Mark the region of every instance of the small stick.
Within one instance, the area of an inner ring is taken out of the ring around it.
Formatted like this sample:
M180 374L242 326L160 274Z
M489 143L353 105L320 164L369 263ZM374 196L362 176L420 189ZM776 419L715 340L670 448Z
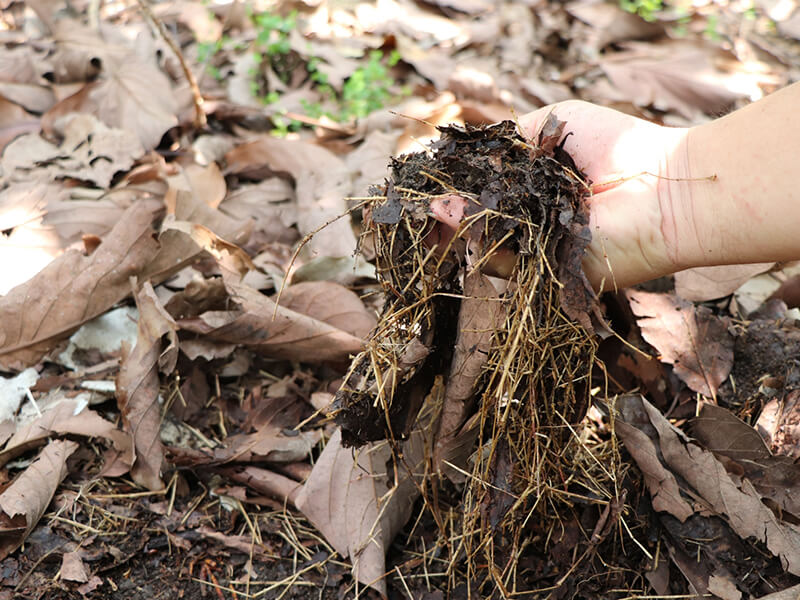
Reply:
M195 127L202 129L206 127L207 123L207 118L203 108L204 100L201 93L196 79L190 69L177 45L169 35L163 23L152 11L147 0L137 0L137 2L147 17L154 25L163 39L171 49L177 58L181 66L183 72L190 86L195 106Z

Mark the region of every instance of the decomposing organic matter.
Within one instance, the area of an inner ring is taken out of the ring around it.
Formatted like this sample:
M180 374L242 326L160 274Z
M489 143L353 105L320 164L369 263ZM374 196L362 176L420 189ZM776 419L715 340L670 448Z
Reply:
M364 351L356 357L336 398L335 415L346 444L358 446L384 437L395 444L409 434L424 403L438 403L439 419L429 446L428 468L463 483L463 514L455 540L437 518L450 557L466 556L469 579L494 590L531 589L542 574L521 573L520 561L525 550L546 553L563 541L564 523L573 521L579 507L593 507L591 521L582 520L579 547L599 543L613 528L608 509L620 502L614 486L617 447L605 442L587 442L579 426L588 408L596 348L595 327L602 322L595 296L582 271L581 258L590 239L586 202L589 186L563 146L565 124L550 116L534 140L526 139L510 120L490 127L445 127L429 153L421 152L393 160L391 179L378 191L369 212L379 277L386 300L381 318ZM455 194L468 200L464 220L453 239L440 238L429 208L431 199ZM479 271L500 247L519 257L507 283L493 282ZM579 577L580 552L553 559L554 566ZM436 382L444 381L445 394L435 394Z

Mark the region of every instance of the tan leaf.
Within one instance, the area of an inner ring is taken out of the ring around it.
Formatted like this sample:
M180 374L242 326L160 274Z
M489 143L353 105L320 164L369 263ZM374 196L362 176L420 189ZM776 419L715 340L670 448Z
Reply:
M263 173L265 168L274 173L287 173L292 176L295 182L297 198L298 224L301 234L308 234L347 212L344 198L350 195L351 185L350 174L344 162L323 147L306 142L281 139L270 136L264 136L239 146L226 154L227 172L241 174L250 172ZM314 235L308 246L312 254L337 257L352 255L356 242L349 217L344 217L326 226Z
M209 207L216 209L226 196L227 186L220 170L216 163L213 162L204 167L193 163L188 165L183 168L183 175L187 183L186 190L192 192L201 201Z
M84 583L88 581L89 577L80 555L78 551L65 552L62 557L62 563L59 573L62 580Z
M356 579L386 595L385 568L385 553L397 533L409 517L419 491L408 469L415 473L423 458L424 438L417 432L402 446L406 465L398 465L397 480L394 471L387 473L387 463L391 469L392 454L389 444L385 442L367 444L356 452L341 445L341 430L337 429L315 464L311 474L297 497L296 506L319 530L339 554L350 559Z
M187 464L194 466L201 465L218 465L234 462L241 463L256 462L289 463L307 459L314 447L319 443L322 434L320 430L300 431L286 430L282 427L271 424L267 424L252 434L236 434L225 439L223 446L214 450L212 454L200 453L189 455ZM180 448L175 450L180 454Z
M378 322L376 316L367 309L357 294L337 283L328 281L318 281L316 282L302 282L285 287L278 297L280 305L301 314L307 315L355 336L365 339Z
M780 558L784 568L795 575L800 574L800 528L787 522L780 521L762 501L761 496L748 479L742 479L739 485L730 476L723 465L713 454L688 441L682 432L675 427L654 407L642 399L646 412L659 437L660 449L667 465L677 474L686 480L705 500L714 511L725 518L736 533L743 538L753 537L765 544L772 554Z
M52 348L55 342L68 336L82 324L101 314L130 293L129 277L138 273L155 259L158 248L151 223L154 216L145 205L135 204L125 212L97 250L88 257L75 250L69 250L54 260L29 281L13 289L0 299L0 311L4 316L0 326L0 367L9 370L18 370L34 364Z
M78 407L74 401L65 398L38 418L19 428L8 441L0 454L0 467L18 456L31 449L46 443L50 437L56 434L64 434L78 435L93 438L103 438L111 442L124 461L130 466L133 460L131 440L128 435L115 427L113 423L104 419L97 413L86 408L76 413Z
M699 120L704 114L713 115L725 111L736 99L761 96L760 84L768 81L762 73L745 73L731 57L709 45L697 44L685 41L671 41L658 44L628 43L624 51L610 54L600 61L600 65L620 95L620 100L627 100L641 107L651 106L664 111L676 111L689 120ZM734 65L728 73L718 66L726 60Z
M632 411L641 420L645 420L641 401L637 398L630 396L620 399L618 406L621 410L615 422L615 431L642 472L655 510L668 512L682 522L695 513L690 504L681 497L679 486L674 476L662 463L655 443L641 428L643 424L633 419Z
M255 184L242 185L226 196L219 207L221 212L237 219L254 219L254 233L266 242L277 242L292 244L298 239L298 233L294 226L297 222L297 210L294 191L290 182L285 179L277 177L271 177Z
M701 267L681 271L675 274L675 291L678 296L690 301L700 302L719 298L729 295L754 276L766 272L773 267L775 263L756 263L756 264Z
M155 148L167 130L178 124L178 104L174 96L171 84L166 75L156 65L140 60L132 51L122 60L105 63L100 79L87 84L73 95L62 100L50 109L43 117L43 130L48 133L62 116L74 112L91 114L111 128L125 130L147 150Z
M718 387L728 376L733 364L733 340L723 321L716 317L706 307L698 307L672 294L660 294L629 290L627 296L645 340L659 351L661 362L673 364L675 373L693 390L709 397L715 397Z
M443 461L460 463L453 454L451 446L468 415L469 400L473 397L477 382L484 369L495 331L501 326L505 311L497 290L488 278L476 269L464 278L464 298L461 303L458 319L458 335L447 381L435 447L435 464L437 468L443 468Z
M274 302L264 295L246 285L226 280L226 285L234 310L222 311L209 311L192 319L184 319L179 322L181 328L201 334L212 340L219 342L245 345L264 355L285 360L296 360L310 362L347 360L349 356L362 350L362 340L328 324L279 306L276 311Z
M13 180L72 178L93 183L107 189L115 173L129 169L137 158L143 155L144 151L137 139L125 131L109 128L91 115L67 115L58 126L63 127L63 141L57 146L47 141L37 134L27 134L10 143L3 154L2 169Z
M646 39L661 35L664 31L663 25L655 23L649 23L637 15L623 10L619 5L601 1L578 1L569 3L565 8L569 13L581 21L589 25L587 39L583 43L594 52L598 52L608 45L625 41Z
M780 400L773 398L766 403L763 407L755 427L768 443L773 453L790 456L795 459L800 458L800 391L793 390Z
M4 559L22 544L46 510L58 486L67 474L66 459L78 448L78 444L71 441L57 440L49 443L30 466L15 479L13 483L0 495L0 530L3 534L0 538L0 560Z
M159 435L161 422L160 407L158 402L159 372L170 373L174 368L177 357L177 326L158 300L152 287L148 282L135 294L140 315L136 345L130 353L123 356L116 382L118 402L123 419L123 428L133 436L135 459L131 474L136 482L152 490L164 488L160 475L164 452ZM168 341L162 342L163 336Z

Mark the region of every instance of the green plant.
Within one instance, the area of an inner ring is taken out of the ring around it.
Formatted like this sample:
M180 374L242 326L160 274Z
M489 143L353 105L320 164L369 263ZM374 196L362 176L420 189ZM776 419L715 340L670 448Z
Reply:
M656 21L656 14L664 9L664 5L663 0L619 0L619 6L626 11L638 15L646 21L651 22Z
M391 87L396 83L387 70L400 60L400 54L394 50L384 62L382 53L379 49L370 52L366 65L358 68L344 83L341 98L340 120L347 120L365 117L370 113L381 108L392 99Z
M222 74L218 67L212 64L213 59L222 49L227 40L224 36L214 42L197 42L197 60L211 76L218 80L222 80Z

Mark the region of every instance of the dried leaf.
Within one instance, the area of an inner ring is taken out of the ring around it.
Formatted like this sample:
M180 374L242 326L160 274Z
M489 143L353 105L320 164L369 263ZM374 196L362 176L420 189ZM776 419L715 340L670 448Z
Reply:
M712 509L725 518L736 533L743 538L753 537L765 543L772 554L780 558L784 568L795 575L800 574L800 528L787 522L779 521L770 509L763 503L759 494L748 479L742 479L740 485L729 475L721 462L711 453L692 443L655 408L646 401L642 400L646 412L659 437L660 448L665 461L672 470L686 480L706 501Z
M89 577L79 551L73 551L71 552L65 552L62 557L62 563L59 573L62 580L84 583L88 581Z
M63 140L57 147L37 134L31 134L20 137L7 146L2 159L2 170L13 180L72 178L93 183L103 188L108 188L115 173L129 169L137 158L144 154L144 150L137 139L121 129L111 129L91 115L74 114L65 117L63 123Z
M129 277L138 273L156 257L158 247L151 224L154 215L144 204L135 204L125 212L97 250L89 257L75 250L67 251L52 262L28 282L15 288L0 299L0 312L5 316L0 325L0 367L9 370L19 370L34 364L51 349L57 341L68 336L81 325L101 314L130 293Z
M651 497L654 510L667 512L683 522L695 512L689 503L681 497L680 489L673 474L662 465L656 446L648 435L633 425L618 418L615 424L615 431L644 475L646 484Z
M223 343L242 344L266 356L287 360L295 360L309 362L347 360L349 356L361 351L362 341L358 338L323 322L280 306L276 307L273 300L244 284L229 280L225 282L230 298L230 303L235 309L224 311L209 311L194 318L180 320L179 325L183 329L202 334L208 339Z
M434 463L437 469L442 468L451 476L456 475L443 462L461 465L471 449L470 445L458 444L457 435L469 413L469 402L473 397L476 384L484 369L495 331L501 326L505 311L497 290L488 277L474 269L464 280L464 298L461 302L458 319L458 335L447 381L434 454Z
M674 371L691 389L708 397L715 397L718 387L728 376L733 365L733 340L724 322L704 307L698 307L672 294L660 294L629 290L627 296L645 340L660 352L660 361L674 365Z
M178 124L178 105L175 99L169 79L158 67L137 57L130 51L122 60L105 61L101 77L96 81L87 84L76 93L55 105L43 116L43 131L49 134L61 117L73 112L93 114L110 128L125 130L140 142L146 151L158 146L165 132Z
M94 438L103 438L109 441L129 468L133 461L133 449L129 436L115 427L113 423L104 419L97 413L81 406L75 401L65 398L40 417L20 427L8 441L0 454L0 467L25 452L40 445L44 445L50 437L58 434L65 435L76 435Z
M412 433L412 439L402 446L406 465L398 465L397 479L393 471L387 472L387 465L392 466L392 452L388 442L371 443L363 447L354 455L353 450L342 447L341 430L337 429L315 464L311 475L304 485L296 500L297 507L319 530L339 554L352 560L354 576L359 582L371 586L386 597L385 566L385 554L394 537L408 519L419 491L407 469L415 473L423 458L423 439L419 432Z
M758 97L762 93L759 84L766 82L764 74L744 72L729 56L728 61L733 64L731 72L725 72L717 66L726 56L712 46L682 41L671 41L658 44L628 43L624 51L610 54L600 61L600 65L619 94L619 100L627 100L641 107L651 106L664 111L676 111L689 120L699 120L704 114L712 115L724 112L737 98Z
M789 456L795 459L800 458L800 391L794 390L781 399L773 398L766 403L763 407L755 427L768 443L773 453Z
M759 263L755 264L700 267L681 271L675 274L675 291L678 296L687 300L697 302L711 300L726 296L734 292L743 284L753 277L769 270L773 267L775 263Z
M139 312L138 335L136 344L131 352L123 357L116 381L118 405L122 414L124 429L133 436L135 459L131 472L133 480L151 490L163 489L164 485L160 477L164 453L159 434L161 422L160 407L158 401L159 381L158 372L170 373L174 368L177 357L177 325L163 307L150 284L146 282L135 295ZM161 339L166 336L166 345Z
M289 173L295 181L297 200L298 224L301 234L307 235L346 213L344 198L349 195L351 188L350 174L344 162L326 149L311 143L281 139L269 135L238 146L226 155L227 172L239 174L267 169L274 173ZM357 243L348 218L342 218L326 226L314 235L308 246L312 254L337 257L352 255Z
M307 315L355 336L365 339L378 322L376 316L367 309L357 294L337 283L325 281L298 283L285 287L279 296L273 299L279 300L280 305L301 314Z
M58 486L67 474L66 459L78 448L78 444L71 441L57 440L49 443L42 451L37 458L0 496L0 560L4 559L22 544L46 510Z

